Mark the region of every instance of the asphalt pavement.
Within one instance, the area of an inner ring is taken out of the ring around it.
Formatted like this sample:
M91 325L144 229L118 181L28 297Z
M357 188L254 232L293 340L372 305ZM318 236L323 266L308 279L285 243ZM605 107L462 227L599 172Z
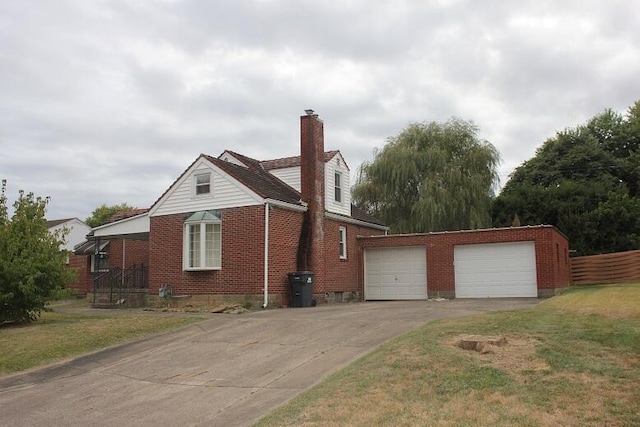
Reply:
M304 308L273 309L239 315L219 314L197 324L143 340L111 348L72 360L23 373L0 378L0 426L248 426L308 388L392 338L433 320L495 310L507 310L531 307L537 303L536 299L481 299L474 300L361 302Z

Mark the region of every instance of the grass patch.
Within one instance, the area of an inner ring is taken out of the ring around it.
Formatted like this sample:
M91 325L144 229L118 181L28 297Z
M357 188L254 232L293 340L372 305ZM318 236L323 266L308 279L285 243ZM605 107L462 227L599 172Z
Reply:
M408 426L419 425L442 426L493 425L518 426L562 425L567 426L640 425L640 322L640 284L579 288L545 301L531 309L506 312L493 312L470 317L444 320L428 324L387 343L258 422L258 426L306 426L315 425ZM453 344L464 334L506 336L508 344L485 354L460 349Z
M203 320L202 318L182 316L137 315L105 312L98 315L89 314L44 312L38 321L29 324L0 327L0 376L43 365L139 338L149 335L173 329Z

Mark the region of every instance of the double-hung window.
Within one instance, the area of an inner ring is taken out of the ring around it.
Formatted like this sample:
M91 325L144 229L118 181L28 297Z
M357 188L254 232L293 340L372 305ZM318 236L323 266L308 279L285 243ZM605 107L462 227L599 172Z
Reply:
M195 188L194 191L196 196L200 195L211 194L211 173L201 173L203 174L198 174L194 176L195 181L194 184Z
M221 219L219 215L213 212L207 211L193 213L185 222L184 227L184 270L214 270L221 269L222 242L221 229Z
M347 234L346 227L339 227L339 255L340 259L346 259L347 257Z
M335 202L340 203L342 202L342 174L338 172L334 172L334 198Z

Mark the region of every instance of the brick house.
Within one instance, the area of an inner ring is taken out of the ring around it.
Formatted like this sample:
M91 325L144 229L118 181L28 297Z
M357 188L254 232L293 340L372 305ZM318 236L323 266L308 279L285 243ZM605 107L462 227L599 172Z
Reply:
M94 229L90 240L82 250L86 253L108 253L108 264L112 267L121 262L123 269L137 261L147 262L149 296L152 300L163 286L168 286L174 296L189 296L200 303L218 303L224 300L249 300L265 305L289 305L288 272L309 271L314 273L313 296L318 302L361 298L359 282L360 264L357 236L385 235L387 227L350 203L350 171L340 151L324 151L323 122L312 112L301 117L300 156L261 161L227 150L218 157L201 154L147 211L128 216ZM124 245L128 248L137 241L138 259L134 260L131 252L116 249Z
M110 223L93 229L91 239L80 250L92 257L90 265L95 284L105 277L106 270L118 272L144 265L148 270L144 285L151 302L165 286L176 297L187 296L196 304L218 304L226 300L251 302L253 306L289 306L288 272L309 271L314 273L313 298L319 303L336 301L447 298L540 297L554 294L557 289L570 285L569 243L564 235L552 226L521 227L404 235L387 235L387 227L350 203L350 171L340 151L324 151L323 123L312 111L300 118L300 156L261 161L227 150L217 157L201 154L148 209L124 213Z

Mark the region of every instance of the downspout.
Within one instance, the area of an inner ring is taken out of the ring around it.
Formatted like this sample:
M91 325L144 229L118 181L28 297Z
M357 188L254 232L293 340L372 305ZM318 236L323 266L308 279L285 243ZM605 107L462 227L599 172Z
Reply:
M125 281L125 277L124 275L126 267L126 239L122 238L122 262L121 281L121 285L124 286Z
M269 214L270 206L268 202L265 202L265 217L264 244L264 301L262 307L263 309L267 308L268 304L268 287L269 265Z

